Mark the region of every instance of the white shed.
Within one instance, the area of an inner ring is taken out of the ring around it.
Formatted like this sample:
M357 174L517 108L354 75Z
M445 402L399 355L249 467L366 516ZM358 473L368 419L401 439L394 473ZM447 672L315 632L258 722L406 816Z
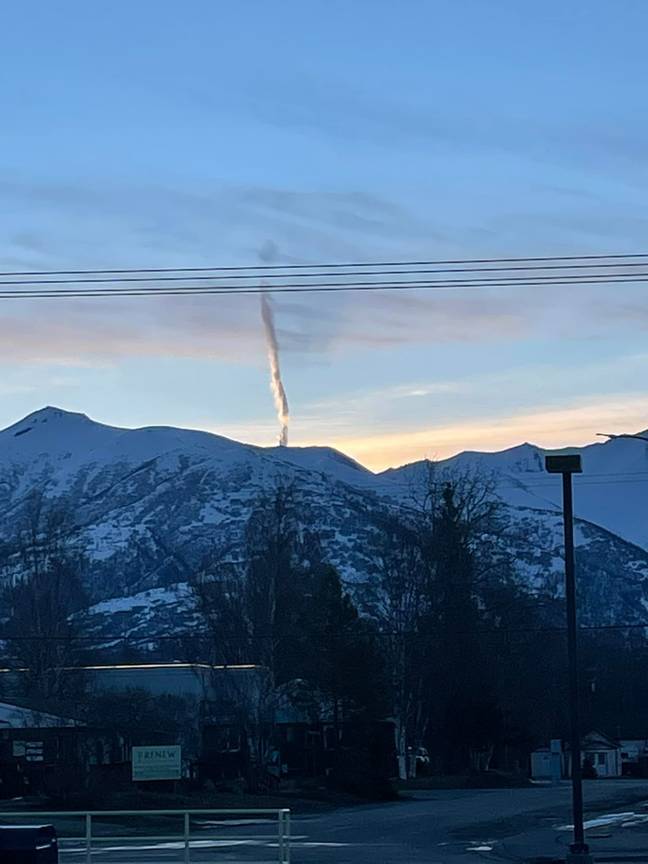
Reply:
M556 783L560 780L563 774L563 760L562 743L560 739L552 740L549 747L542 747L535 750L531 753L531 779L541 781L548 781Z
M621 747L617 741L597 731L592 731L583 737L581 744L582 765L585 771L588 767L594 768L597 777L620 777L622 773ZM571 777L571 754L568 750L567 757L567 774Z

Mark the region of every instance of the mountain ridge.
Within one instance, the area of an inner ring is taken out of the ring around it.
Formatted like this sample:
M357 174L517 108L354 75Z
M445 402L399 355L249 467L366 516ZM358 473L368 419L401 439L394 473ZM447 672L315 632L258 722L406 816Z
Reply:
M0 540L7 540L25 515L30 493L35 491L64 504L73 515L74 537L89 559L87 624L97 637L114 629L114 615L126 631L152 634L194 628L197 624L188 583L203 557L219 546L241 550L247 519L256 500L279 480L296 484L303 512L319 536L326 555L339 570L347 589L364 611L371 612L378 570L375 532L384 513L403 513L433 464L424 460L375 474L342 452L328 447L258 447L204 431L157 426L128 429L97 423L85 415L47 406L0 431ZM581 577L588 596L599 598L609 593L609 605L619 620L638 621L648 609L648 446L644 442L618 439L568 450L582 454L585 473L575 480L578 554L586 566ZM434 464L439 472L483 471L493 478L494 490L507 516L506 540L514 555L517 577L531 592L556 596L562 586L561 481L544 473L543 457L547 450L527 443L493 453L468 451ZM609 615L587 601L584 608L591 620ZM11 562L3 562L0 574L12 579Z

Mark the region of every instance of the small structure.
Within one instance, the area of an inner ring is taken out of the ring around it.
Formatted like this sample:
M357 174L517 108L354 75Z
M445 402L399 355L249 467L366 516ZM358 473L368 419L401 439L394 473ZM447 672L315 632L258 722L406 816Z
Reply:
M630 749L624 751L620 742L593 729L581 739L581 755L584 778L605 777L621 777L623 763L622 752L635 752ZM556 740L549 746L538 748L531 753L531 778L535 780L557 782L559 778L566 779L571 778L571 754L569 744Z
M0 702L0 729L33 728L52 728L71 727L82 725L76 720L62 717L38 710L39 709L4 702Z
M621 767L623 776L631 776L644 777L648 776L648 739L623 739L619 741L621 752Z
M583 773L583 777L620 777L622 773L621 749L619 742L597 731L593 730L583 737L581 745ZM571 778L571 755L567 747L566 752L566 775Z
M32 706L0 702L0 798L46 793L62 796L79 791L92 775L107 766L125 763L125 741L112 731L92 728L78 720L49 713Z
M556 783L560 781L564 774L564 758L562 742L559 738L551 741L549 746L536 749L531 754L531 776L532 780Z

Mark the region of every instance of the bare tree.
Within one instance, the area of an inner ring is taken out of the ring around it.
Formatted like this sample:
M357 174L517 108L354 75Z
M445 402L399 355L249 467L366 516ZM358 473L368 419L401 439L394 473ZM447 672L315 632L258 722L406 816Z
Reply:
M443 736L452 723L446 719L462 699L466 705L481 689L473 670L483 660L475 648L479 623L487 613L483 600L498 597L494 585L510 574L507 552L500 540L500 507L493 478L476 468L450 469L428 462L409 496L408 507L397 516L386 517L380 527L384 549L379 557L380 589L377 606L383 630L387 631L388 658L393 680L393 703L396 722L400 774L405 774L407 745L418 745L435 730Z
M196 595L210 634L211 656L220 658L220 663L253 663L257 669L254 676L231 675L242 717L253 733L251 751L261 774L267 762L270 742L278 708L290 702L292 693L311 691L313 704L318 703L320 715L332 711L337 730L346 713L365 716L379 713L385 701L379 662L369 623L361 620L334 567L327 562L317 535L305 527L309 518L295 486L278 483L272 491L260 497L250 516L245 533L242 556L236 566L231 563L232 556L223 550L215 553L196 580ZM222 688L223 670L219 670L216 683ZM244 681L248 682L247 692L240 692Z
M84 559L71 542L72 522L68 510L58 502L50 503L42 493L35 493L29 502L23 523L13 544L12 567L15 574L12 585L5 589L5 602L8 613L5 627L14 659L21 668L20 680L25 693L37 697L63 700L77 692L81 675L72 673L70 669L77 661L79 653L77 626L72 616L86 604L83 583Z
M408 775L407 752L408 742L421 740L425 732L425 721L422 703L424 673L417 659L421 646L417 638L418 625L425 601L426 563L422 554L420 533L416 524L408 524L393 517L389 517L380 524L383 546L379 559L379 591L377 607L380 624L386 632L385 651L392 684L393 710L396 723L396 741L399 775L403 779Z
M206 630L206 638L199 643L215 668L211 687L227 702L229 712L234 715L246 734L252 759L249 781L251 786L259 787L270 760L270 741L277 706L282 698L276 682L281 675L281 653L284 648L285 618L288 613L297 529L295 494L292 486L279 482L273 490L259 499L250 516L245 532L242 558L240 550L235 557L232 548L216 547L204 562L193 581L194 590ZM226 667L244 664L255 667L244 674Z

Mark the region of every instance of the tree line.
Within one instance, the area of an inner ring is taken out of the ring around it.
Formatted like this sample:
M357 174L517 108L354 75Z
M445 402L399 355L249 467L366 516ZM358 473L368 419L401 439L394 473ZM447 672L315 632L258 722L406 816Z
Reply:
M265 670L262 693L236 693L242 721L253 731L271 722L278 705L294 699L313 718L326 716L337 728L352 720L393 720L400 774L417 765L409 755L425 747L427 770L451 773L499 768L526 770L525 758L531 748L568 732L562 598L534 596L519 579L506 537L506 519L488 478L476 472L446 474L432 466L416 494L397 510L377 503L373 517L372 571L365 584L345 584L309 516L308 499L297 485L280 482L256 501L247 521L242 544L229 548L215 540L213 550L194 568L193 587L204 627L184 644L185 658L218 664L255 663ZM91 564L83 550L70 541L72 516L65 508L36 494L16 537L0 549L4 580L3 629L9 662L20 667L23 695L53 705L79 701L82 679L65 671L95 657L79 638ZM648 674L642 661L647 648L643 633L593 632L581 636L584 723L614 736L641 737L648 735ZM259 763L267 758L263 736L257 735Z

